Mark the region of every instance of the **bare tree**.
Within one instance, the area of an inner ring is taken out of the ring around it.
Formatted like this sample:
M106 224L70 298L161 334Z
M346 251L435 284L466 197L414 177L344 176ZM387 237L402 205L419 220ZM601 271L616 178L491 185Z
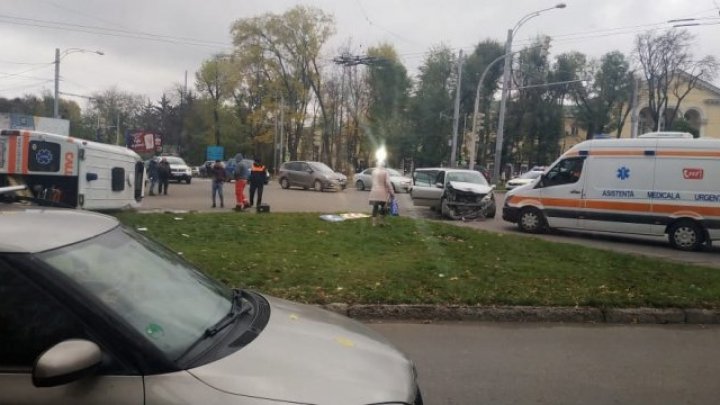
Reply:
M714 57L707 56L699 60L695 60L690 50L694 37L686 30L671 29L667 31L657 34L653 30L639 35L636 39L634 54L644 78L647 88L649 109L654 122L655 131L671 127L680 106L685 97L703 80L711 80L717 72L718 64ZM670 95L674 96L674 100L670 100Z

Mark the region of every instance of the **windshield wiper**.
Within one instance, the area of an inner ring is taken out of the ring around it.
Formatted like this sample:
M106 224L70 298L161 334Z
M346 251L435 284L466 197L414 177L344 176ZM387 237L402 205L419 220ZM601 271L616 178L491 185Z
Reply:
M214 325L206 329L202 337L208 337L213 336L225 328L233 323L242 315L250 311L250 305L243 305L242 300L242 294L240 290L236 289L233 290L232 305L230 311Z

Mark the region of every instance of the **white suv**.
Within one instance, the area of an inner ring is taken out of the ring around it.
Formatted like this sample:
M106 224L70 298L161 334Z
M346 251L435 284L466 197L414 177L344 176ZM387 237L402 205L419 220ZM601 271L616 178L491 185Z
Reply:
M159 156L154 159L159 163L162 159L166 159L168 161L171 170L170 179L179 182L183 181L190 185L192 178L192 170L186 163L183 159L177 156Z

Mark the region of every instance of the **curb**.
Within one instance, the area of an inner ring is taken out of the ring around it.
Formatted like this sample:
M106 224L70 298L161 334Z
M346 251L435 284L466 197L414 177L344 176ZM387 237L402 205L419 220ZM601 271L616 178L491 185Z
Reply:
M324 309L355 319L367 321L471 321L494 322L546 322L579 323L636 324L720 324L720 310L668 308L615 308L569 307L500 306L489 307L481 306L408 305L352 305L340 303L320 305Z

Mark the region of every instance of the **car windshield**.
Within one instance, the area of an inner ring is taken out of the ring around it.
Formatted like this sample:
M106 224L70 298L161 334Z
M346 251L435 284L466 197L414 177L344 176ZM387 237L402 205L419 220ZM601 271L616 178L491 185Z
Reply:
M170 251L140 235L120 227L112 231L83 242L40 254L40 259L65 275L98 300L171 359L176 359L211 326L228 313L232 305L232 291L206 276Z
M535 179L539 177L543 172L541 171L529 171L518 177L521 179Z
M313 170L323 173L334 173L334 171L329 167L325 164L320 162L311 162L309 164Z
M449 172L447 175L447 182L453 181L471 183L484 185L488 185L486 179L479 172L473 171L468 171L466 172Z

